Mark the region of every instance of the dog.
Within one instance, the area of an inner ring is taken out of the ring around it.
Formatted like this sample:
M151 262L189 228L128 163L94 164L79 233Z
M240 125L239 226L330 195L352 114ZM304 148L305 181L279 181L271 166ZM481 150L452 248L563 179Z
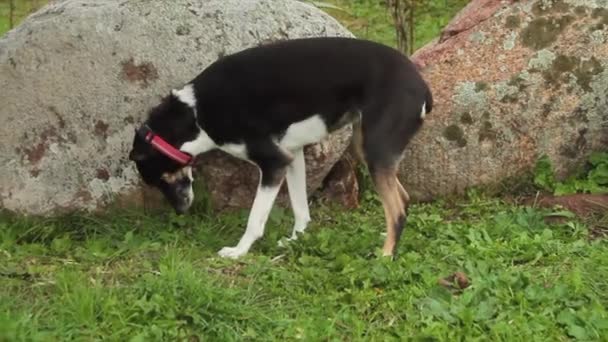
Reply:
M348 124L353 125L353 143L358 155L366 164L383 205L387 232L382 255L393 257L406 222L409 196L397 178L397 170L405 147L422 125L426 115L432 111L433 101L431 90L412 62L397 50L374 42L352 38L324 37L288 40L246 49L218 60L180 89L174 90L149 112L147 120L137 129L129 156L146 184L158 188L178 213L185 213L193 201L192 180L192 163L195 157L210 150L217 149L256 165L260 173L259 185L249 214L245 232L236 246L223 248L218 253L221 257L237 258L246 254L256 240L263 236L266 222L282 183L286 181L295 222L290 240L305 230L310 220L307 196L303 147L318 142L332 132Z

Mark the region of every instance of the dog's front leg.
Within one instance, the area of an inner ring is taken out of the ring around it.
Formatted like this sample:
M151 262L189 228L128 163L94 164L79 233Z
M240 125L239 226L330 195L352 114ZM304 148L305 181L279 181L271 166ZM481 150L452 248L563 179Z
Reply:
M247 253L255 241L263 236L265 225L281 186L286 173L287 166L292 162L293 157L270 141L263 141L249 146L248 154L251 161L258 165L260 169L260 181L248 220L246 230L239 242L235 247L225 247L218 252L221 257L237 258Z
M265 225L268 217L278 193L281 185L281 182L278 185L265 187L261 183L258 187L257 191L248 220L246 230L238 243L235 247L224 247L218 253L221 257L236 258L246 254L255 241L263 236Z
M288 240L293 240L297 239L297 234L304 232L310 220L310 216L308 202L306 184L305 162L303 150L301 149L294 153L294 160L287 169L286 178L291 205L294 216L294 225L292 235Z

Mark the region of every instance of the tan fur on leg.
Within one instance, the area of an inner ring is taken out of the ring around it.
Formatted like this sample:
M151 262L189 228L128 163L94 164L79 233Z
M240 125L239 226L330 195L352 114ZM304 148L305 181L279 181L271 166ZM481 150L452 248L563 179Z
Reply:
M395 170L384 170L375 173L374 178L375 183L383 204L385 214L387 234L383 249L383 256L393 256L400 232L396 229L400 219L405 217L404 202L401 194L399 190L400 186L397 180Z
M402 185L398 179L399 178L396 178L396 182L398 186L399 192L401 196L403 202L406 209L405 209L407 212L407 208L409 205L410 197L409 195Z

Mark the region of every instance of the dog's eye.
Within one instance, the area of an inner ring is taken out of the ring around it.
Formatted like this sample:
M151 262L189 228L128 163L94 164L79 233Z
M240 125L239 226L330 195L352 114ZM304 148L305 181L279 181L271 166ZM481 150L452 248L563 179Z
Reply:
M163 173L161 177L162 180L170 184L171 184L175 183L178 179L179 175L178 173Z
M178 182L182 183L183 180L187 180L189 182L193 181L192 180L192 168L190 167L185 167L173 173L166 173L162 174L161 179L166 182L170 184L174 184Z

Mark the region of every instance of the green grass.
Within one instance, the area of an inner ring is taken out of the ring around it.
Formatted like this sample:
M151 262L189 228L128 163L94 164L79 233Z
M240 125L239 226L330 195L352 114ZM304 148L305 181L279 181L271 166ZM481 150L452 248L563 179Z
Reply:
M313 224L300 240L282 249L275 244L280 237L288 235L291 219L289 211L274 210L264 238L256 244L250 254L237 262L216 257L217 249L237 242L246 219L246 212L216 217L199 212L180 218L171 214L150 216L124 210L100 217L85 215L48 219L3 218L0 224L0 334L0 341L96 339L147 341L184 339L196 336L202 340L398 340L406 338L447 341L462 340L533 341L566 340L573 337L585 340L605 340L608 335L608 243L604 240L588 240L589 227L565 213L522 207L475 195L454 204L417 205L412 208L406 233L400 246L400 256L393 263L378 256L383 239L383 212L375 196L368 195L363 207L353 212L317 207L313 208ZM438 286L438 280L456 272L466 273L472 286L458 292ZM547 223L544 218L554 215L565 216L562 223Z
M588 162L582 166L579 170L563 181L556 180L550 159L546 156L541 157L538 161L535 170L534 183L541 188L557 195L561 195L571 193L608 193L608 152L595 152L590 155Z
M382 1L376 0L310 0L309 2L316 3L321 8L336 18L348 29L358 37L377 41L390 46L396 46L396 35L390 15ZM437 37L442 28L453 18L455 14L467 4L469 0L427 0L418 2L426 4L418 7L415 13L414 49L418 49ZM340 9L334 9L330 6L338 7Z
M399 248L401 254L394 262L378 257L383 240L384 213L374 193L366 192L362 208L352 211L314 205L312 226L300 240L280 249L275 243L289 232L292 222L289 210L274 209L264 238L256 243L248 256L237 261L219 259L215 253L222 247L235 244L243 231L246 211L218 216L205 212L203 205L188 216L179 217L169 213L146 215L136 211L116 210L101 216L82 214L46 219L0 215L0 341L109 340L113 341L202 340L306 340L375 341L398 340L445 341L523 341L608 340L608 241L591 239L588 224L559 209L549 210L520 206L470 192L467 199L415 206L411 209L408 227ZM333 13L359 36L394 45L394 34L385 12L376 0L331 0L348 12ZM465 1L454 1L427 16L418 16L416 46L420 46L438 33L439 29ZM439 280L459 271L467 275L471 285L464 289L448 289L438 284ZM535 179L539 185L555 186L549 166L543 164ZM604 176L603 161L585 175L585 189ZM431 1L439 6L446 2Z
M14 0L14 6L15 4L13 23L16 26L22 20L30 14L45 4L48 0ZM9 0L0 0L0 36L6 32L10 29L10 4Z

